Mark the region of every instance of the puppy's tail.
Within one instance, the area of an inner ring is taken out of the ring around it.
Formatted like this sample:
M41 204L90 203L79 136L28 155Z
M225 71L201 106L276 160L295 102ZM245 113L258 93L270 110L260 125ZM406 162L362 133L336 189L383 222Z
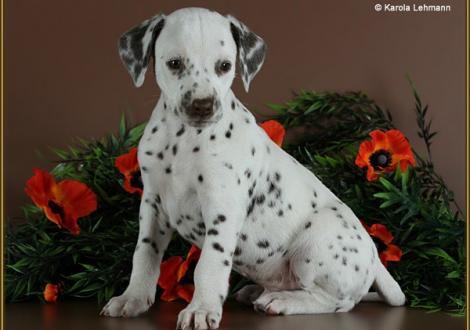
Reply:
M399 285L393 278L381 262L378 260L375 280L373 286L377 291L380 297L387 303L392 306L401 306L405 304L406 300L405 296L401 289Z

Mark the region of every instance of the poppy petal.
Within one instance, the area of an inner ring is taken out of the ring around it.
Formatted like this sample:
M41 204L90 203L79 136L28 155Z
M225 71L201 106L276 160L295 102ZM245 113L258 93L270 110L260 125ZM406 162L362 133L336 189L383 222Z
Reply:
M178 270L177 279L178 282L184 277L193 261L197 261L199 259L201 251L197 246L193 245L192 245L189 251L185 261L182 263Z
M401 131L393 129L386 132L385 133L389 142L390 150L392 154L406 155L410 154L412 155L411 149L410 145L408 141Z
M68 229L72 234L77 235L80 233L80 229L77 223L78 219L84 216L86 216L95 211L97 207L97 198L94 192L85 184L76 180L63 180L56 185L53 189L55 200L57 200L63 208L64 216L62 226Z
M139 187L134 187L131 183L134 173L129 173L131 174L125 175L125 179L123 183L123 186L124 190L130 193L137 193L142 196L143 194L143 190Z
M359 151L356 157L355 164L359 167L361 168L369 165L370 164L369 159L370 155L372 154L374 150L374 146L372 142L370 141L365 141L361 143L359 147Z
M372 138L372 139L374 146L374 150L381 150L379 149L389 150L389 142L386 134L383 132L379 130L375 130L369 133L369 134Z
M378 175L372 166L368 166L367 173L367 180L370 181L375 181L378 177Z
M134 147L130 149L128 153L122 155L117 157L115 161L115 165L122 174L124 175L132 173L139 169L137 154L138 149L136 148L138 147Z
M163 301L170 302L178 299L179 297L176 290L176 287L172 287L172 288L164 290L164 291L160 297L161 300Z
M393 236L391 232L382 224L377 223L372 225L368 231L370 235L375 237L379 239L384 243L387 245L393 240Z
M180 284L182 285L178 285L176 288L177 295L188 303L190 303L192 299L194 291L194 285L192 284Z
M59 293L59 289L58 285L57 285L49 283L47 284L46 285L43 294L43 296L46 302L51 302L55 303L57 300Z
M58 199L59 201L63 203L66 212L70 211L70 213L79 218L80 217L86 216L93 212L97 209L97 197L95 193L85 184L79 181L73 180L64 180L59 182L57 187L60 191L61 196L62 200Z
M274 120L270 120L262 123L260 125L264 130L273 142L274 142L278 145L281 146L283 142L285 134L285 130L284 128L278 121Z
M160 275L158 281L158 285L164 289L168 290L173 287L177 284L177 273L179 268L183 261L183 258L180 256L173 256L162 262L160 268Z
M32 199L36 206L43 208L47 207L49 201L52 197L52 187L56 185L56 182L53 176L49 173L37 168L33 169L34 174L26 183L25 191L28 196Z
M400 261L402 256L402 250L397 246L393 244L389 244L388 246L387 244L387 249L381 253L380 254L380 258L382 262L395 261Z

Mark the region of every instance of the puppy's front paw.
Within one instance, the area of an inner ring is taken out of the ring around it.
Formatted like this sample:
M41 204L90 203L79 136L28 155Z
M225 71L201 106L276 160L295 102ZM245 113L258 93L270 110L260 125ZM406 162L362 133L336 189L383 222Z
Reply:
M178 318L177 325L177 329L218 329L220 322L222 313L221 308L214 308L213 306L201 304L195 304L191 303L183 310L179 313Z
M154 304L155 294L152 295L148 294L134 294L126 292L120 296L113 297L109 301L101 311L100 315L115 317L134 317L139 315L145 312Z

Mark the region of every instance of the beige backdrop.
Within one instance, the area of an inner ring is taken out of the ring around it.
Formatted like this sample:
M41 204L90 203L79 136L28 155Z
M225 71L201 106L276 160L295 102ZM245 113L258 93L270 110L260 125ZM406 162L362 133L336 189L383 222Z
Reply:
M7 216L14 219L22 218L20 207L27 199L23 192L25 180L30 176L32 167L51 168L52 162L38 156L38 152L47 154L48 147L63 147L72 143L75 137L99 137L117 128L120 114L125 111L134 124L148 118L159 94L158 88L149 76L141 89L135 89L117 54L117 40L122 32L158 12L168 13L177 8L188 6L200 6L235 15L266 40L269 50L264 67L254 81L249 94L243 92L240 81L236 81L235 90L240 99L261 117L269 112L265 103L288 101L292 92L301 89L332 90L364 90L382 106L391 110L398 128L404 131L416 149L423 150L417 139L412 94L404 75L409 74L415 82L424 101L429 103L435 129L439 131L433 146L436 167L454 191L460 204L465 204L465 1L438 0L425 2L452 5L451 13L376 13L373 5L379 1L358 0L252 1L199 1L99 0L66 1L60 0L4 0L5 18L5 135L5 184Z

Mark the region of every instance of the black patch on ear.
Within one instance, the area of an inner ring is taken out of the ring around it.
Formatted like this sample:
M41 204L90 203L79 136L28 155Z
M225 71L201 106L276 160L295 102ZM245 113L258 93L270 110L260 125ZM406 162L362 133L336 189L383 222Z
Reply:
M238 50L240 47L240 37L241 31L235 24L231 23L230 22L230 27L232 35L234 39L236 45Z
M246 90L248 91L249 84L260 68L264 60L266 49L266 45L262 39L254 33L249 30L246 26L239 22L239 26L235 23L232 22L237 20L230 17L230 29L234 40L237 47L240 72ZM256 50L252 51L254 47Z
M165 25L164 15L158 15L147 20L123 34L119 41L119 53L123 62L137 87L141 86L143 82L145 73L149 64L151 56L152 58L156 39ZM151 38L149 42L144 43L144 37L149 33L151 34Z

